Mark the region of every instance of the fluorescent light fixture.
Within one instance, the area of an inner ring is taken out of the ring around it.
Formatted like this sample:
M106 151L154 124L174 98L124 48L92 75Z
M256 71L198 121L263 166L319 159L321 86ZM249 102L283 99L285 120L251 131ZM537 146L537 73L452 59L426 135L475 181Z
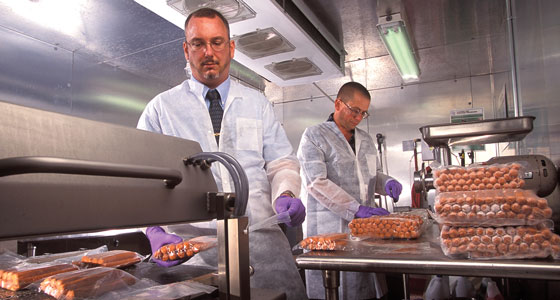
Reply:
M0 5L5 5L16 14L43 27L49 28L70 36L78 36L83 29L83 23L81 17L82 13L85 9L86 0L53 0L31 1L9 0L0 0Z
M385 21L377 25L378 30L381 38L398 69L404 81L418 81L420 72L409 37L407 33L404 21L401 18L400 14L394 14L382 19Z

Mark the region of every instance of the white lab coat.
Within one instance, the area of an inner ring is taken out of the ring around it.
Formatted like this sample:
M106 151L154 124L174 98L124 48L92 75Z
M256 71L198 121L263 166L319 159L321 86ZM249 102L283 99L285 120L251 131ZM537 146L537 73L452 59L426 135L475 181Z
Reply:
M376 207L372 199L367 199L369 180L376 184L371 185L375 192L385 196L384 185L391 177L379 172L375 147L373 140L368 133L358 128L354 129L356 155L335 122L328 121L306 129L302 136L297 155L301 164L302 188L302 200L306 206L307 216L304 225L304 233L306 237L321 234L339 232L349 232L348 223L352 220L360 205ZM339 292L340 299L380 298L387 292L387 288L384 275L372 273L341 272L341 278ZM307 270L306 275L307 291L309 298L324 298L324 292L321 271Z
M181 84L156 96L146 107L138 123L138 128L199 142L204 152L219 151L229 153L237 159L246 172L249 183L249 201L247 209L250 225L274 215L272 200L285 190L291 190L298 195L300 189L299 164L293 154L293 150L281 125L275 118L271 103L260 92L231 81L222 122L219 149L216 142L207 106L202 95L203 85L190 79ZM272 228L251 232L249 239L250 245L250 263L255 272L251 279L251 286L257 288L286 290L289 299L305 299L305 291L290 250L288 240L277 225ZM225 168L213 166L214 176L219 189L223 191L233 191L233 186ZM216 264L215 251L212 255L212 264Z

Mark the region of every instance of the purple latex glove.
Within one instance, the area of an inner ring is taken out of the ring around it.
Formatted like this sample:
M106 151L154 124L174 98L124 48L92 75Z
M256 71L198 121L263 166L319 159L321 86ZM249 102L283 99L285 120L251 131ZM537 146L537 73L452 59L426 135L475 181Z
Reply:
M165 245L170 244L175 244L184 241L179 236L172 234L166 233L162 227L156 226L154 227L148 227L146 230L146 235L151 244L152 255L160 248ZM177 265L184 262L186 260L163 261L152 257L152 260L162 267L169 267Z
M285 224L289 226L289 227L293 227L301 225L304 222L306 215L305 207L299 198L293 198L289 196L281 196L276 199L275 206L276 212L279 214L287 211L290 216L291 221Z
M358 210L355 215L356 218L366 218L370 217L374 215L388 215L389 213L388 211L382 208L376 208L365 206L360 205Z
M391 197L392 197L394 202L398 201L402 190L402 186L398 181L393 179L389 179L385 185L385 192Z

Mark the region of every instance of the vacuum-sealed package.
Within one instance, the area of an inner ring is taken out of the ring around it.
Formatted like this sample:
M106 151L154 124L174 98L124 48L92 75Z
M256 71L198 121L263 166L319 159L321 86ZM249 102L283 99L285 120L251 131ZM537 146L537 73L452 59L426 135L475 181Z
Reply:
M555 258L560 258L560 236L554 233L543 224L532 226L481 227L463 227L443 225L440 236L442 249L445 255L455 258L494 259L512 259L543 258L551 255Z
M107 292L128 287L136 283L138 279L132 275L119 269L103 267L94 267L96 268L84 269L59 274L48 277L40 283L39 290L57 299L80 299L97 297Z
M496 226L519 225L536 225L551 217L552 211L546 199L538 197L533 191L517 189L503 189L499 190L490 190L440 193L436 197L434 204L435 218L438 223L457 225L471 225Z
M185 240L176 244L172 244L164 245L154 253L153 257L165 261L176 260L180 260L185 259L191 257L200 252L217 246L217 240L216 236L201 236L189 240Z
M298 249L311 250L325 250L329 251L340 250L349 250L348 243L349 233L327 233L329 234L324 234L308 237L298 243L294 248L294 250Z
M120 250L113 250L106 252L82 256L81 262L85 264L97 266L110 267L118 268L125 267L141 262L145 258L137 253L132 251Z
M356 218L351 221L348 226L353 237L364 238L387 239L414 239L420 237L425 227L425 220L427 216L425 216L419 213L392 213L392 214L381 216L374 216L367 218Z
M25 263L6 269L0 270L0 287L10 290L15 291L25 288L32 283L40 280L52 275L77 270L77 266L68 263L64 264L54 262L48 262L50 263L36 264Z
M521 163L513 162L515 163L503 164L482 165L476 164L468 167L450 166L446 166L438 168L434 171L434 186L439 193L447 192L485 190L502 189L515 189L524 187L525 182L521 177L523 170Z

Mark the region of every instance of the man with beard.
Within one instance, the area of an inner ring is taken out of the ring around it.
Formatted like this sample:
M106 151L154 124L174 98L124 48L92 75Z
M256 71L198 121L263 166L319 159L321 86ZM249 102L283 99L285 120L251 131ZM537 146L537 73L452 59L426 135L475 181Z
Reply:
M185 41L183 45L184 53L192 71L192 78L173 88L158 95L148 103L138 123L137 128L197 141L205 152L226 152L235 157L245 170L249 183L249 202L247 208L250 225L272 216L287 211L291 218L287 226L298 226L305 220L305 209L297 195L300 189L299 164L282 126L275 118L271 103L261 93L231 80L229 75L230 63L234 55L235 43L231 39L227 20L217 11L205 7L190 14L185 23ZM288 299L306 299L305 290L291 253L288 240L278 226L254 231L249 235L250 253L250 264L255 272L250 281L252 287L286 291ZM176 235L168 233L161 227L150 227L145 231L154 252L165 244L176 243L182 239ZM214 177L220 191L231 191L230 178L220 168L212 167ZM192 263L197 259L216 267L217 251L207 251L196 256L187 263ZM155 260L159 265L170 267L183 261L166 262Z

